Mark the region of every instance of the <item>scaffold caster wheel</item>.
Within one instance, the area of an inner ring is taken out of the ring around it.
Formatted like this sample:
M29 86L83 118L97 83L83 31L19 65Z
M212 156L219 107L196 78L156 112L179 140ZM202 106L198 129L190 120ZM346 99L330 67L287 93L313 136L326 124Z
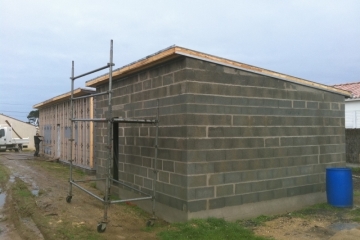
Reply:
M97 226L97 232L101 233L105 232L106 228L106 223L99 223Z
M69 203L71 202L72 196L67 196L66 198L66 202Z
M150 219L150 220L147 221L146 226L149 227L153 227L155 223L155 221Z

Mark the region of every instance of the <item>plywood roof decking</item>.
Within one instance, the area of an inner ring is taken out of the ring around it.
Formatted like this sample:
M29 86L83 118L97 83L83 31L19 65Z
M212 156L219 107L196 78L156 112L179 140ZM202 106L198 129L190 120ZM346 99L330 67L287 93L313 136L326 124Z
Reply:
M68 92L63 94L47 100L45 101L34 105L33 108L39 109L43 107L57 103L64 101L69 100L71 96L71 92ZM78 88L74 90L74 97L78 97L87 95L92 94L93 94L97 91L90 89Z
M327 91L332 92L348 97L352 96L350 92L339 89L325 85L306 80L288 75L249 65L231 60L215 56L192 50L184 48L177 46L173 46L150 56L133 63L120 68L113 71L113 78L118 78L132 73L152 66L169 60L175 58L179 56L186 56L230 67L232 67L246 71L268 76L283 80ZM95 87L104 83L108 81L110 75L106 74L97 78L87 81L86 84L87 87Z

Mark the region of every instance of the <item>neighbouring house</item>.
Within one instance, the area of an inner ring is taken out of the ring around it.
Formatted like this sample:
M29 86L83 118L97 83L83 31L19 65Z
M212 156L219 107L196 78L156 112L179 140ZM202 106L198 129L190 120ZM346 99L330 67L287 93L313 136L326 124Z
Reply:
M354 83L347 83L335 85L333 86L336 88L348 91L352 94L351 98L345 99L345 125L346 131L345 129L346 143L346 161L350 163L360 163L360 82L356 82Z
M80 122L74 124L74 141L73 156L70 157L71 136L70 107L70 103L71 91L34 105L33 107L39 110L40 133L44 138L40 147L40 152L46 156L52 158L57 158L61 161L68 163L68 160L72 159L74 160L73 164L83 170L94 171L94 159L93 155L94 139L93 135L94 123L92 122ZM92 97L88 98L78 99L74 101L74 116L80 118L93 118L94 101ZM74 90L74 97L79 97L88 95L94 93L95 91L91 89L78 88Z
M36 127L33 125L22 121L12 117L0 113L0 125L5 126L9 126L7 125L6 120L11 124L13 129L18 133L20 137L25 138L29 138L29 144L27 149L31 150L35 150L34 140L34 136L36 133ZM14 138L18 138L18 135L17 137L15 133L13 136ZM22 149L25 150L27 150L26 149Z
M280 213L300 208L304 206L325 201L325 168L345 166L345 129L344 124L345 98L350 97L350 92L276 72L180 47L174 46L113 71L113 117L134 118L155 118L157 98L160 112L156 192L156 214L169 221L182 221L193 218L220 217L230 220L266 214ZM153 126L118 123L114 140L118 160L113 166L113 175L135 188L151 193L154 187L152 181L155 138L155 130ZM98 178L104 177L108 150L106 123L96 125L95 142L96 173ZM95 118L106 118L108 100L106 95L96 96ZM97 93L107 91L109 76L104 75L86 82L86 86L96 88ZM112 189L122 200L135 195L130 190L116 186ZM150 200L136 203L146 210L152 209Z

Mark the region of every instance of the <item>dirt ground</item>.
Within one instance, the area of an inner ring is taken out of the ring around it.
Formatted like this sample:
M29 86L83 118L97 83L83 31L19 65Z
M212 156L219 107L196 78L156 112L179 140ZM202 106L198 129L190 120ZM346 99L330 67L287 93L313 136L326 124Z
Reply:
M101 221L104 212L102 203L77 188L74 189L71 203L66 202L69 184L67 181L68 177L60 177L49 171L45 171L35 162L44 161L47 159L39 158L34 159L31 153L15 153L7 152L0 154L0 163L8 168L11 176L8 184L12 184L15 178L19 178L26 182L30 190L37 195L36 200L36 204L39 212L48 219L51 227L56 228L57 224L64 222L69 222L74 226L87 226L95 232L98 222ZM341 240L360 239L360 225L349 221L345 216L337 214L320 214L315 217L307 218L292 217L291 213L267 222L264 226L254 227L253 230L257 235L270 237L281 240L284 239L316 240L320 239ZM131 206L112 204L108 212L109 222L105 232L101 234L101 238L108 239L156 239L156 230L151 231L147 231L145 227L149 216L145 216L137 211L131 211ZM16 229L9 216L12 205L13 199L8 195L4 206L0 210L0 239L8 240L14 240L23 239L21 229ZM45 238L31 219L23 219L27 226L33 230L37 236L37 239L52 239L50 238ZM354 178L354 188L360 191L360 178ZM360 201L356 200L354 203L354 208L360 207ZM98 195L102 195L94 188L93 191ZM168 225L162 221L162 227ZM61 166L57 163L52 163L56 166ZM0 195L0 206L1 204L1 193Z
M341 212L335 212L324 211L307 218L293 217L291 213L284 216L265 223L265 225L253 229L257 235L271 237L278 240L321 240L325 239L330 240L351 240L360 239L360 224L350 220L348 215ZM360 191L360 176L358 176L353 178L353 186L355 191ZM354 204L352 210L360 209L360 197L358 196L354 198Z
M102 219L105 211L101 202L73 186L73 197L70 204L66 202L69 187L68 178L61 179L57 176L44 170L32 162L37 161L45 161L45 159L39 158L34 159L30 153L19 154L7 152L0 155L0 163L7 167L11 172L10 184L17 176L28 184L28 188L34 193L41 192L36 198L36 202L38 209L42 214L50 219L50 224L56 228L56 223L67 222L71 222L73 226L80 226L85 225L97 232L96 228L98 224ZM104 239L156 239L156 231L145 231L148 218L137 212L129 210L129 206L116 204L112 204L108 211L108 216L109 222L104 233L100 233ZM11 207L12 199L7 195L6 203L0 213L0 239L9 239L14 240L21 239L19 232L22 229L15 229L14 225L6 215ZM38 235L38 239L44 239L41 233L30 219L23 219ZM94 187L91 192L101 195Z

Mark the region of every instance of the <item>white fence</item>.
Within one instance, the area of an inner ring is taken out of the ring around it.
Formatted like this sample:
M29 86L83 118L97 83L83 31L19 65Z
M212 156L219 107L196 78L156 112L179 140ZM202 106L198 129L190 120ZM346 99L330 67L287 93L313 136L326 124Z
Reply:
M345 128L360 128L360 111L346 111L345 114Z

